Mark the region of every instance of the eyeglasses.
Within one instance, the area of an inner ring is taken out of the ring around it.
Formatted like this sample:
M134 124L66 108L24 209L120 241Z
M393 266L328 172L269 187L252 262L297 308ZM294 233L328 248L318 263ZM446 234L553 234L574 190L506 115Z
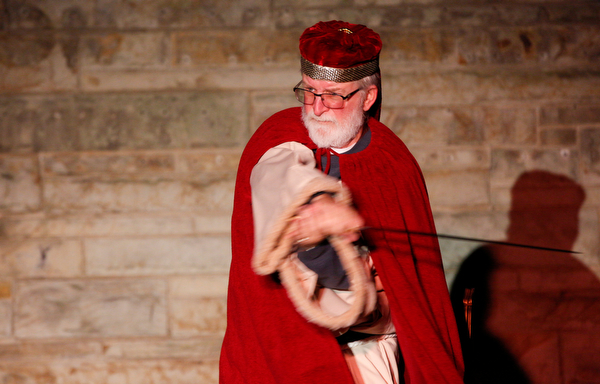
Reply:
M324 106L331 109L340 109L344 108L344 102L349 99L361 89L360 88L352 92L345 96L340 95L335 93L328 93L318 94L309 90L304 89L299 87L302 82L301 80L293 89L295 93L297 100L303 104L308 105L314 104L316 97L320 97L322 101Z

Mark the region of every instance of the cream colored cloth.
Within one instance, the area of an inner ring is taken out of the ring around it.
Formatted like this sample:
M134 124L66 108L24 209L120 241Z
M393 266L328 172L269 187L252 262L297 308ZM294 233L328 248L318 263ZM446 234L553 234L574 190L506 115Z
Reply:
M315 168L315 161L313 152L307 147L296 142L288 142L272 148L263 155L252 171L250 180L252 192L252 201L254 222L255 250L260 249L269 231L285 210L306 187L315 179L323 178L335 179L324 174Z
M286 208L295 201L297 196L306 195L306 189L321 179L329 183L338 180L324 174L315 168L314 154L308 147L295 142L288 142L272 148L264 154L253 169L251 176L252 198L255 238L255 253L262 248L263 243ZM359 319L358 324L349 328L358 332L374 334L375 336L368 339L350 343L343 347L343 352L356 383L375 384L399 384L398 369L399 354L395 332L386 298L378 278L374 277L372 283L378 291L377 309L369 316ZM291 256L307 297L317 297L322 309L334 315L344 312L352 302L352 292L334 290L317 286L317 275L300 261L295 254ZM376 276L369 254L364 251L363 256L366 269L372 272L371 276ZM348 329L344 329L334 334L338 336Z
M404 382L400 380L398 368L399 352L397 339L395 334L376 336L363 340L352 342L343 347L343 353L356 384L399 384Z

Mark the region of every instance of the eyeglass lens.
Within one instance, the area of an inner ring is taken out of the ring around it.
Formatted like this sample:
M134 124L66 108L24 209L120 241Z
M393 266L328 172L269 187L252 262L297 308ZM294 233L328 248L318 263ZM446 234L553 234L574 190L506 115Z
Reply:
M328 94L318 95L320 96L324 106L328 108L339 108L343 106L344 102L344 98L340 95ZM296 97L300 102L304 104L311 105L314 103L316 95L313 92L297 88L295 90Z

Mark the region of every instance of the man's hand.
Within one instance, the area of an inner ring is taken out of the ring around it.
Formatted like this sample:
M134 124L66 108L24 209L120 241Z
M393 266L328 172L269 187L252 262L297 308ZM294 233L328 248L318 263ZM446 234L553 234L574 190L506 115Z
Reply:
M336 202L329 194L323 194L314 198L310 203L299 208L293 222L291 223L292 227L289 233L296 243L304 247L310 247L317 244L330 235L337 235L345 237L350 242L356 241L360 235L360 228L364 226L364 221L355 209L345 204Z

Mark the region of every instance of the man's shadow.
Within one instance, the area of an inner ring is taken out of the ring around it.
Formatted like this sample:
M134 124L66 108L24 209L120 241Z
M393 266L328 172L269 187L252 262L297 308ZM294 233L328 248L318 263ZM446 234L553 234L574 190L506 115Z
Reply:
M466 258L457 274L451 289L451 297L465 357L465 383L542 383L546 384L570 382L560 367L564 352L560 346L560 336L567 326L572 328L574 316L581 323L581 316L598 316L596 308L590 314L589 306L575 314L570 312L580 292L600 292L600 283L595 275L569 253L553 252L536 249L501 245L487 245L477 249ZM521 175L513 186L509 228L506 242L571 251L578 234L578 214L585 197L584 190L569 178L544 171L531 171Z

